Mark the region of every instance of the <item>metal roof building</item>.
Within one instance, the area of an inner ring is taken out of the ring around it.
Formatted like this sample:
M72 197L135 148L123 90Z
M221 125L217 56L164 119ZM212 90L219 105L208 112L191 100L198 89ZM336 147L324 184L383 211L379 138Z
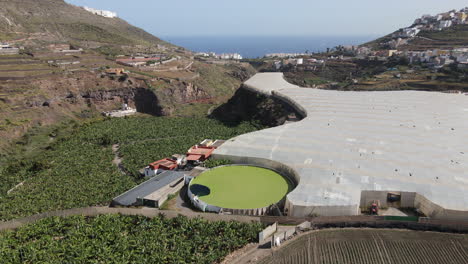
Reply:
M290 215L305 216L314 214L325 215L357 215L360 207L367 206L370 201L379 199L385 207L387 192L401 192L401 207L416 207L427 215L435 218L468 219L468 96L461 94L448 94L436 92L406 91L362 92L335 91L303 88L290 84L284 80L282 73L260 73L244 83L244 88L281 99L293 106L306 117L300 121L239 136L226 142L213 153L216 158L228 158L238 162L270 166L288 175L299 184L287 197L286 207Z
M164 201L168 197L163 197L165 193L157 194L160 190L166 187L183 180L184 176L184 172L170 171L166 171L146 181L113 199L112 205L117 206L145 205L145 202L152 201L150 206L157 207L162 204L161 197Z

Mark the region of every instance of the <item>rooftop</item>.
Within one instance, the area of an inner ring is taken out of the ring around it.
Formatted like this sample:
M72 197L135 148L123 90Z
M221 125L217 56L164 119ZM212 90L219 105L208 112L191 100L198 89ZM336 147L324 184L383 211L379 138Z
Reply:
M137 202L137 198L143 198L152 194L175 181L180 179L184 177L184 173L175 171L165 171L159 175L152 178L144 182L130 190L122 194L115 198L112 203L116 205L129 206L133 205Z

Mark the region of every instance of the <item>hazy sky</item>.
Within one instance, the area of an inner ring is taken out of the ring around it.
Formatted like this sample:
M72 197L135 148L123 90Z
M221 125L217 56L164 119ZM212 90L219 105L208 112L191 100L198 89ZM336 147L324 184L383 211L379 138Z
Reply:
M109 10L117 12L119 16L132 24L140 27L151 33L161 37L175 36L242 35L257 35L280 36L292 35L307 36L328 35L332 36L341 35L381 35L389 33L399 28L410 25L416 18L424 14L434 14L468 6L468 2L464 0L395 0L391 1L379 0L238 0L101 0L65 0L70 3L81 6L85 5L94 8Z

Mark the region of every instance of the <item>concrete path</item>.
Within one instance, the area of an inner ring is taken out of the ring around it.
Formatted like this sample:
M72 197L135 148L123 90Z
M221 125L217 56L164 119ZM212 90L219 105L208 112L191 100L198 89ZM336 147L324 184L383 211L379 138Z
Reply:
M181 215L191 218L195 218L200 217L209 221L235 221L248 223L253 222L260 222L260 217L233 215L221 215L209 213L185 212L172 211L160 210L152 208L121 208L99 207L87 207L85 208L79 208L57 211L53 211L22 218L0 223L0 231L4 230L15 229L27 224L30 224L42 219L55 216L60 217L66 217L75 215L94 216L105 214L139 215L150 217L155 217L161 214L169 218L174 218Z

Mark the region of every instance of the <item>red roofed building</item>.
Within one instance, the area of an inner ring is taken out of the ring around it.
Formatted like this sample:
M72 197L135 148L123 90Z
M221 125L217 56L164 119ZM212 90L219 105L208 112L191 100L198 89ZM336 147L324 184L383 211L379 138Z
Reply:
M166 158L152 163L147 166L144 171L145 171L145 176L147 177L151 177L155 175L156 175L163 170L173 170L177 168L178 166L177 161L175 160L170 159Z
M188 161L204 161L210 157L215 149L217 149L215 147L195 146L190 149L189 150L186 155Z

